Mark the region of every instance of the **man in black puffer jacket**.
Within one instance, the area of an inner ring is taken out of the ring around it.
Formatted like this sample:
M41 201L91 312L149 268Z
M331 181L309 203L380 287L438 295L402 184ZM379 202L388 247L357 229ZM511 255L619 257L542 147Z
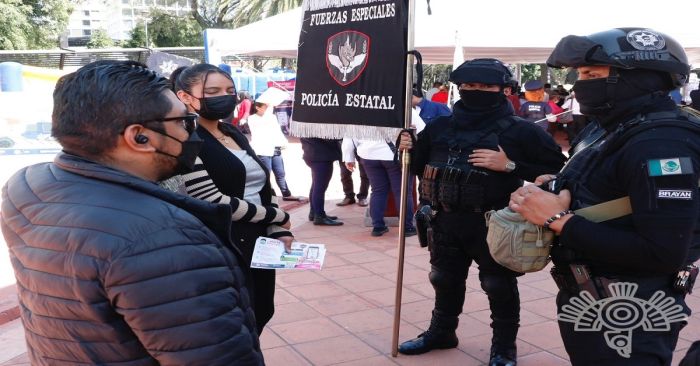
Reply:
M127 61L97 61L59 79L55 90L52 134L64 148L54 161L24 168L12 177L2 191L2 231L8 245L17 280L22 318L32 365L264 365L239 255L229 241L230 206L211 204L161 189L156 182L192 168L201 141L194 132L197 115L188 115L185 107L170 90L167 81L138 63Z

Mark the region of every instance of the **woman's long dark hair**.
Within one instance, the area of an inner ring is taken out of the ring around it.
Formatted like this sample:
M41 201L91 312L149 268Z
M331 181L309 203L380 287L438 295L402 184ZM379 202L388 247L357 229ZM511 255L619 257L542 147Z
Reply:
M182 90L192 95L191 91L193 86L201 82L203 86L206 84L209 74L216 73L223 75L233 83L235 89L235 84L230 74L216 66L209 64L204 63L191 66L182 66L173 71L170 76L170 80L173 86L173 93Z

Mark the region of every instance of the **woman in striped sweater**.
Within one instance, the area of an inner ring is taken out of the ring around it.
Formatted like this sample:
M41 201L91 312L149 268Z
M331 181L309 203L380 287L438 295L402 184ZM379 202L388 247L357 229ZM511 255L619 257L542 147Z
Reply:
M270 173L250 146L247 138L235 127L219 121L231 114L236 102L236 90L231 76L215 66L207 64L199 64L190 67L177 69L171 76L177 97L192 111L200 115L197 133L204 141L194 171L183 176L187 193L195 197L212 202L230 204L233 209L231 235L234 243L250 264L256 239L261 236L271 237L283 241L288 248L294 239L289 230L289 215L278 208L269 177ZM275 270L250 269L248 288L252 291L254 308L259 334L274 312Z

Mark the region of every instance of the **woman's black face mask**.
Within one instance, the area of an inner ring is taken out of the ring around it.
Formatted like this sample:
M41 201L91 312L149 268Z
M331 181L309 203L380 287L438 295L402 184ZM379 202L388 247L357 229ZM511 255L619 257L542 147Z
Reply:
M200 116L208 120L218 120L223 119L229 116L233 113L237 102L237 98L235 94L231 95L226 95L211 97L198 98L200 102L200 109L196 111Z

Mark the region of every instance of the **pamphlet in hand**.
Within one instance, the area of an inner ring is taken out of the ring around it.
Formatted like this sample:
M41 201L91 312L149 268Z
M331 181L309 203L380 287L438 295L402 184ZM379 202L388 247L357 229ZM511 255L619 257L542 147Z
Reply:
M321 269L324 261L326 252L325 245L321 244L311 244L293 241L291 253L286 251L283 242L275 239L263 237L259 237L256 241L251 262L251 268L272 269Z

